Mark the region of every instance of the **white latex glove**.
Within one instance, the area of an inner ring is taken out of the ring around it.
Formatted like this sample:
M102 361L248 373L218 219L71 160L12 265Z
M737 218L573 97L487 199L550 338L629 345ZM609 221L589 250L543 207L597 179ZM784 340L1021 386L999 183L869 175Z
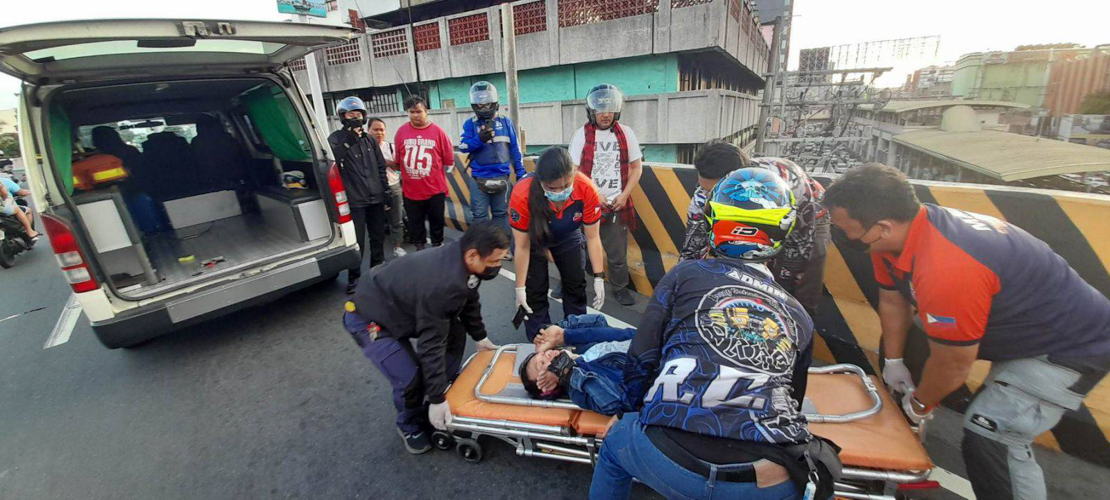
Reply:
M430 423L437 429L443 431L447 431L447 425L450 420L450 411L448 403L445 400L443 403L431 404L428 411Z
M485 351L496 350L499 346L495 344L487 337L476 343L477 349L479 351Z
M913 425L919 425L923 422L932 419L934 415L931 410L924 414L920 414L914 409L914 405L911 403L912 393L908 393L903 396L902 403L902 408L905 415L906 415Z
M533 313L532 309L527 305L526 287L515 287L516 305L519 307L523 307L526 312L530 314Z
M884 367L882 377L889 390L908 395L913 393L916 388L911 375L902 358L888 359L884 359Z
M592 306L595 309L600 310L605 302L605 294L604 279L600 277L595 277L593 282L594 286L595 296Z

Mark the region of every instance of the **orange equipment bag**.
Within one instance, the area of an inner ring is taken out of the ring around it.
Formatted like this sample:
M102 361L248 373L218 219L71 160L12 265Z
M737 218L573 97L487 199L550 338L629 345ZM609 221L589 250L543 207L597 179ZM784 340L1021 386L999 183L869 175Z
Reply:
M75 188L85 191L93 189L100 185L118 181L126 179L129 175L120 158L107 154L94 154L73 163L73 179Z

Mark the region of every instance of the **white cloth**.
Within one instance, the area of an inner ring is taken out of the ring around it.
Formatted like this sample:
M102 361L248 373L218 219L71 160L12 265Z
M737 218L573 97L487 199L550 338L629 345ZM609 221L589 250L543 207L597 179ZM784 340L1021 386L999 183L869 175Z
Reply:
M600 196L610 203L623 191L620 175L620 152L617 137L611 130L596 130L595 135L595 145L593 167L591 173L591 178L598 187ZM585 144L585 126L576 131L569 146L569 152L575 165L580 165ZM631 128L618 123L625 135L628 143L629 163L639 160L643 157L637 137Z
M394 143L387 141L383 141L379 143L383 156L387 162L391 162L395 160ZM388 183L391 187L399 184L401 180L400 172L388 167L386 170Z
M583 361L590 362L595 360L607 354L614 352L622 352L627 353L631 343L630 339L625 341L613 341L596 343L582 354Z

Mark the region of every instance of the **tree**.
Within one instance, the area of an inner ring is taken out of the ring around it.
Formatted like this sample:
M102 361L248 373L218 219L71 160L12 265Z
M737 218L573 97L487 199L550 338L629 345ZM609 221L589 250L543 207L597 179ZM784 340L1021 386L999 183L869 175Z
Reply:
M1086 95L1081 102L1079 112L1081 114L1106 115L1110 115L1110 89Z
M16 135L4 135L0 137L0 151L2 151L5 157L12 158L21 156L19 143Z

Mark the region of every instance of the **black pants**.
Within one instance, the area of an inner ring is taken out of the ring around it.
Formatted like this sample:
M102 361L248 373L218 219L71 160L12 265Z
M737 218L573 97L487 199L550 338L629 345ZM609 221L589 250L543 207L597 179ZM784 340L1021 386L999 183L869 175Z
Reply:
M360 251L359 265L348 269L348 280L357 280L361 275L361 263L366 253L367 245L366 241L367 229L369 229L370 266L373 267L384 262L384 231L386 220L385 204L379 203L364 207L352 207L351 212Z
M429 231L433 247L443 243L444 239L445 213L445 194L441 193L425 200L415 200L404 197L404 207L409 223L409 230L414 244L421 246L425 245ZM425 229L425 220L429 226Z
M580 243L564 244L550 249L562 283L564 317L586 313L586 291L585 262ZM527 302L533 313L529 315L525 324L528 341L532 341L541 327L552 324L549 311L548 292L549 284L548 261L543 248L534 248L529 257L529 266L526 281Z

